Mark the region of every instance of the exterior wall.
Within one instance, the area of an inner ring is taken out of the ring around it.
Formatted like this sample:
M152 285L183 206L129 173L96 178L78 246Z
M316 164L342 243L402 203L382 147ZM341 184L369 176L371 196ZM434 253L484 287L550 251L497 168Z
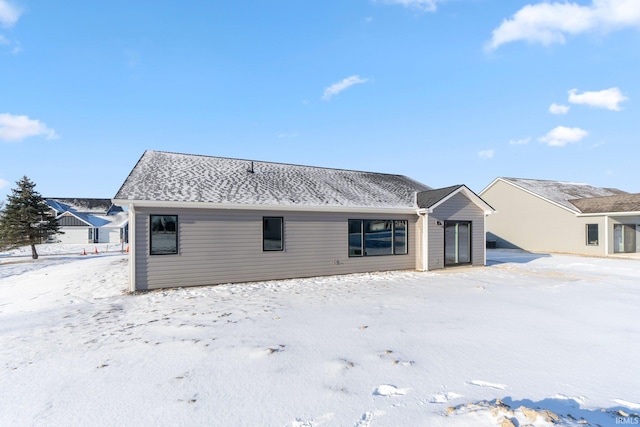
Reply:
M485 266L485 218L484 211L459 192L441 205L436 208L433 213L429 215L427 219L428 235L428 270L440 269L445 267L444 228L444 221L471 221L472 234L471 239L471 264L475 266ZM438 225L439 220L443 225Z
M71 227L60 227L60 230L66 234L59 234L57 237L61 243L70 244L90 244L88 240L88 226L75 226ZM99 243L120 243L120 227L101 227L99 230Z
M481 197L494 208L497 212L487 218L487 230L490 238L496 238L497 247L508 248L518 248L538 252L561 252L591 255L605 255L605 217L579 217L575 214L554 204L501 181L497 181L492 186L481 193ZM599 232L599 245L587 245L586 232L586 224L598 224Z
M158 209L135 207L135 235L134 272L137 289L153 289L165 287L190 286L268 280L375 271L415 269L417 242L416 224L419 215L403 215L295 212L277 211L263 212L259 211L193 209ZM408 221L408 255L400 255L357 257L348 257L348 219L396 219ZM178 255L149 255L150 214L159 215L178 215ZM284 218L284 251L263 252L262 247L262 216L280 216Z
M80 243L84 244L88 242L88 226L77 226L73 227L60 227L60 230L66 234L60 234L56 236L62 243L71 244L75 244Z

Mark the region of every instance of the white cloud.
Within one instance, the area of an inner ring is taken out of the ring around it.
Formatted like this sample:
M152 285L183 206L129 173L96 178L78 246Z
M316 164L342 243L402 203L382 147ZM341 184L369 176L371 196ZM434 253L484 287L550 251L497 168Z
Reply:
M423 11L432 12L436 11L437 7L437 0L382 0L383 3L392 4L398 4L403 6L407 8L411 8L416 9Z
M525 6L514 14L510 19L505 19L500 26L493 30L491 40L484 46L488 50L494 50L504 44L520 40L547 45L554 43L565 43L567 35L575 35L588 32L608 32L630 27L640 27L640 0L592 0L591 5L583 5L567 2L560 3L556 2L552 3L546 2Z
M0 24L4 27L11 27L17 22L19 18L23 11L11 4L5 0L0 0Z
M604 108L615 111L621 111L619 104L629 99L623 95L617 87L614 87L609 89L599 91L585 92L581 94L577 94L577 89L571 89L569 92L569 101L570 103L587 105L599 108Z
M299 136L300 135L296 132L281 132L277 134L277 138L295 138Z
M576 127L570 128L562 126L558 126L547 133L544 137L540 137L539 141L548 145L549 146L564 146L570 143L574 143L580 141L588 135L588 132L582 129Z
M325 90L322 97L323 100L328 100L335 95L356 84L361 84L365 83L369 81L369 79L363 78L357 75L355 75L346 78L339 82L333 84L327 88Z
M0 179L0 189L7 187L9 184L9 182L1 178ZM0 204L1 206L1 202Z
M527 138L523 138L515 140L511 140L510 139L509 144L514 145L525 145L529 143L531 139L530 137L525 137Z
M558 115L567 114L570 109L570 107L569 106L552 103L548 110L551 114L556 114Z
M54 139L58 137L55 130L48 128L45 123L43 123L38 120L34 120L24 115L15 115L4 113L0 115L0 140L9 141L20 141L26 138L34 136L43 136L49 139Z
M488 149L490 150L485 150L478 152L478 156L482 159L489 159L493 158L495 153L493 149Z

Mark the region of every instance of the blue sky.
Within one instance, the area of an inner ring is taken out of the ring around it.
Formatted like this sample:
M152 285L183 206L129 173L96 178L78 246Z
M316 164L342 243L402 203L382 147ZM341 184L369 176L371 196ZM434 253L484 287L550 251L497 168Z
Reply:
M568 2L481 0L284 0L264 1L158 0L150 1L0 0L0 195L6 194L24 174L33 179L42 195L53 197L113 197L145 149L403 174L436 188L464 183L477 193L498 176L575 181L640 193L639 155L640 127L640 0L587 0Z

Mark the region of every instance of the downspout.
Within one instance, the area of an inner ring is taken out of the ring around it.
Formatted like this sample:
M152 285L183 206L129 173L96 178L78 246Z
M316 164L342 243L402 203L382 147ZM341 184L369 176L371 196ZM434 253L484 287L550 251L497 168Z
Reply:
M419 209L418 213L422 223L421 249L422 256L422 260L421 271L428 271L428 258L429 254L428 237L428 210L424 209Z
M131 248L129 254L129 292L134 293L136 289L136 284L135 280L136 274L136 226L135 209L132 203L128 205L129 217L129 247Z
M483 229L484 237L483 242L484 240L484 246L483 250L484 254L484 264L482 265L486 266L487 264L487 239L486 241L487 231L486 220L489 214L485 214L484 216L484 220Z

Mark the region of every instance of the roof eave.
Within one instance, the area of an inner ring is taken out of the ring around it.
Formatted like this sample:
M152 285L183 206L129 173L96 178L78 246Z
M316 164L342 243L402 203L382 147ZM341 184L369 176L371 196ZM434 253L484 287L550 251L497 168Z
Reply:
M579 213L575 215L578 217L584 217L607 216L640 216L640 211L631 211L627 212L606 212L584 213Z
M122 206L128 206L170 209L174 208L203 209L251 210L274 211L315 212L341 212L393 214L417 214L417 207L372 207L350 206L325 206L303 205L289 205L255 204L222 203L204 202L159 201L126 199L113 199L112 201L115 205Z

